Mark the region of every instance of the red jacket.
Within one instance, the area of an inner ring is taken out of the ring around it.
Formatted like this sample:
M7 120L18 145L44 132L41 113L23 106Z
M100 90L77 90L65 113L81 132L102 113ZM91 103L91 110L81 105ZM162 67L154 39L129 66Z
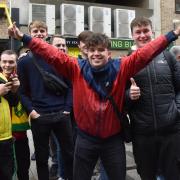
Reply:
M58 72L64 76L72 81L73 87L73 107L74 111L75 119L79 128L85 132L91 135L103 138L107 138L120 132L121 130L121 126L120 122L117 117L109 100L104 101L100 100L98 95L88 84L81 74L80 67L76 58L73 58L63 53L57 49L41 40L36 38L33 38L28 45L31 50L38 55L42 56L47 62L55 67ZM115 80L111 91L111 95L112 95L119 108L119 111L122 111L124 102L124 95L125 91L126 83L129 78L134 76L137 72L147 65L149 61L167 46L168 42L165 36L161 36L153 41L152 41L142 48L141 48L136 51L131 55L127 57L122 58L121 62L120 69Z

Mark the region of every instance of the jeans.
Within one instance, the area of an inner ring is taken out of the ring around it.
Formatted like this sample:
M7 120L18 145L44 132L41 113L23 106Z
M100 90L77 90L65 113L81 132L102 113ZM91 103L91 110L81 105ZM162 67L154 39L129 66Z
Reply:
M0 141L0 180L12 180L12 178L14 170L13 152L13 140L11 139L6 140Z
M108 180L108 177L106 172L101 162L100 163L100 180Z
M50 149L51 153L52 161L53 164L57 165L58 169L58 174L60 178L61 176L64 180L64 164L61 151L61 148L56 137L52 131L50 138Z
M89 139L88 135L83 136L79 134L77 136L75 148L74 163L74 169L73 174L74 180L90 180L93 173L94 168L97 162L97 161L99 157L107 173L109 179L114 180L125 180L126 172L126 163L125 150L125 146L123 140L123 139L120 135L116 135L112 137L95 141L90 139L93 139L92 136Z
M49 138L52 131L53 131L61 147L62 156L64 161L65 171L65 178L68 178L68 180L72 180L73 164L73 154L74 150L72 134L71 120L69 115L66 115L61 112L57 112L59 113L55 113L42 115L36 119L32 119L31 122L31 128L34 142L36 158L37 171L39 180L49 180L48 160L49 156ZM56 120L52 123L51 124L51 120Z
M155 178L158 178L155 180L165 180L163 176L161 175L159 175Z

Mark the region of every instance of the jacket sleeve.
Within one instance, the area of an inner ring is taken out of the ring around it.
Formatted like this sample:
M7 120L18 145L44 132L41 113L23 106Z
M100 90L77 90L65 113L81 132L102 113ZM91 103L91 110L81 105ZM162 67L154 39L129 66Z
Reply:
M28 94L30 88L28 88L28 83L27 83L28 81L26 76L26 72L25 74L23 67L22 69L22 64L21 60L19 60L17 68L17 71L20 82L19 93L21 102L25 108L27 110L28 114L33 110L32 103L32 102Z
M172 81L174 88L176 97L175 98L176 104L179 111L180 111L180 62L175 59L173 55L171 59L173 65L174 65L173 69L174 69L172 76L172 80L173 82Z
M72 72L73 66L78 65L77 61L74 57L73 61L72 58L66 54L58 50L58 49L38 38L31 38L30 36L24 35L22 39L23 43L25 43L32 52L44 58L45 58L46 62L53 65L58 72L65 77L69 79L73 78L72 76ZM167 47L168 44L177 38L173 32L174 31L170 31L166 36L161 36L150 42L146 45L144 47L140 48L129 56L124 58L123 59L126 69L125 67L126 71L128 69L128 73L126 72L127 78L129 75L129 78L133 76L141 69L147 65L152 59L154 57Z
M31 49L33 53L40 56L44 59L45 59L47 63L52 65L56 69L58 73L67 79L71 80L72 76L73 68L78 64L77 62L77 58L74 58L68 55L63 52L58 50L58 49L47 43L41 39L37 38L31 38L30 36L24 35L22 41Z

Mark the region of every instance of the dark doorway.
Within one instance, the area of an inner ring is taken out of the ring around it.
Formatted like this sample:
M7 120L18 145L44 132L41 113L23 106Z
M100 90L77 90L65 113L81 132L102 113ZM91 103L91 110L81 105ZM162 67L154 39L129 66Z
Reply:
M9 40L7 39L0 39L0 53L1 53L5 50L9 49Z

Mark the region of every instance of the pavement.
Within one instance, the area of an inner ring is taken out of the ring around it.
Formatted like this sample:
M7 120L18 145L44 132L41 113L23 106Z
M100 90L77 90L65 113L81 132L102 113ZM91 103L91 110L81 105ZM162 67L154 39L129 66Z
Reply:
M126 146L126 153L127 169L127 173L126 180L141 180L139 176L136 171L136 165L135 165L133 156L132 151L132 145L131 143L127 143ZM31 161L30 171L29 175L30 173L30 180L38 180L37 176L36 165L36 161ZM28 130L28 135L30 150L31 155L33 154L34 150L32 135L30 130ZM94 175L91 180L99 180L99 176L98 173L95 177ZM51 160L49 158L49 164L51 164Z

